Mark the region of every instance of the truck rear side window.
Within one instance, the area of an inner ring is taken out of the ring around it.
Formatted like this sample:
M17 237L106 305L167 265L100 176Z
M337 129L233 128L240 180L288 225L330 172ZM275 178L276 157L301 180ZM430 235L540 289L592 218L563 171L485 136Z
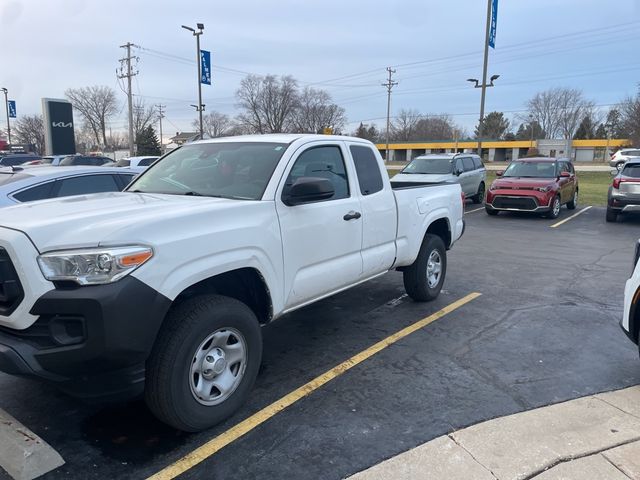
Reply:
M356 145L351 145L350 150L354 161L360 189L362 195L369 195L377 192L383 189L383 181L378 163L374 153L369 147Z

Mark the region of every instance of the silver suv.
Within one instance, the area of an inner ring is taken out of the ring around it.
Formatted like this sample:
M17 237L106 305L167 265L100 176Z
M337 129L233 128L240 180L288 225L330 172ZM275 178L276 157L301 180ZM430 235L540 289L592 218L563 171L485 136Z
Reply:
M392 179L394 183L434 183L455 181L460 184L466 197L472 199L474 203L480 203L484 200L486 185L486 170L479 156L474 154L464 153L457 154L433 154L416 157Z
M619 150L612 155L609 162L610 166L621 170L626 161L632 158L637 159L640 157L640 148L628 148Z

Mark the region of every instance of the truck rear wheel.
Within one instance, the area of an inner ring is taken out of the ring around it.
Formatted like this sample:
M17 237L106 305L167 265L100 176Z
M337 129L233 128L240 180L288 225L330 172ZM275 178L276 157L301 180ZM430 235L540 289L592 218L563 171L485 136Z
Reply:
M262 354L262 343L260 325L253 311L240 301L227 297L215 295L203 295L186 300L171 310L159 334L147 364L145 399L150 410L162 421L180 430L194 432L206 429L231 416L246 400L258 373Z
M435 299L439 294L445 279L446 273L446 249L443 240L439 236L431 234L427 234L424 239L419 253L417 258L413 264L405 269L403 273L404 286L407 293L413 300L420 302L430 301Z

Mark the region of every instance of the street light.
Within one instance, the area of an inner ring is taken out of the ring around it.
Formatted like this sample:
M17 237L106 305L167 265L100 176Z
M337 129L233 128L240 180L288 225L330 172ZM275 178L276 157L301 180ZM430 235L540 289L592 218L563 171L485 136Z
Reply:
M7 132L9 148L11 145L11 136L9 115L8 98L8 92L7 88L3 87L0 90L4 93L5 99L6 118L7 122Z
M198 105L194 107L196 107L196 109L199 113L199 135L200 139L203 139L203 114L204 106L202 102L201 77L200 39L199 36L203 34L204 24L200 23L197 23L197 30L193 28L188 26L182 25L182 28L192 32L192 33L196 38L197 55L198 93Z

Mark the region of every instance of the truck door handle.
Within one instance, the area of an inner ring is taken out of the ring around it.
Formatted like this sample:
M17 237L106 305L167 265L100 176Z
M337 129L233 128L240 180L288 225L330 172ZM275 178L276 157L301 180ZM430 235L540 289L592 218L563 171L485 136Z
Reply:
M347 221L354 219L358 219L361 218L361 212L351 211L346 214L343 217L344 220Z

